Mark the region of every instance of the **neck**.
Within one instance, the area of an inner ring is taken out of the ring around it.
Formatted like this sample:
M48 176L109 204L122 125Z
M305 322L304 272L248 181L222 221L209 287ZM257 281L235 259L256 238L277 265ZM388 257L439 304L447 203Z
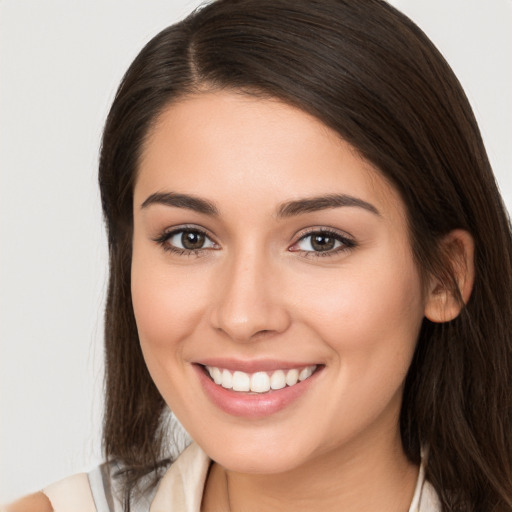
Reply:
M246 474L229 471L214 463L209 475L203 503L203 510L258 512L262 510L270 512L304 512L313 510L353 512L363 510L384 510L392 512L407 512L413 495L419 469L408 461L403 451L398 434L392 440L376 439L371 442L355 442L351 446L321 454L309 460L305 465L280 474Z

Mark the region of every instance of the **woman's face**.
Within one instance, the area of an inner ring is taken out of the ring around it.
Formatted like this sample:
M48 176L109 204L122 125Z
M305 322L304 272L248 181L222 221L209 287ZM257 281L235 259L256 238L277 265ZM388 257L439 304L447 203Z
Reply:
M411 361L424 311L420 277L412 256L403 201L385 179L347 143L317 119L276 100L260 99L233 92L213 92L189 97L165 109L149 136L142 157L134 194L134 228L132 274L133 304L143 353L156 386L189 433L214 460L233 471L276 473L299 467L317 457L336 455L348 457L381 443L399 443L398 422L404 379Z

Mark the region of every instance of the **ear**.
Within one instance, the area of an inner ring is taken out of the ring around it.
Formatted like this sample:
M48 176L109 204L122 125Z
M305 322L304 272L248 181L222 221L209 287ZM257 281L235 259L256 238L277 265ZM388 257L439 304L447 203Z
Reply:
M466 230L457 229L452 231L442 239L442 251L448 258L460 295L454 294L449 284L434 278L430 284L424 312L426 318L433 322L438 323L448 322L458 316L463 306L470 298L474 280L474 239Z

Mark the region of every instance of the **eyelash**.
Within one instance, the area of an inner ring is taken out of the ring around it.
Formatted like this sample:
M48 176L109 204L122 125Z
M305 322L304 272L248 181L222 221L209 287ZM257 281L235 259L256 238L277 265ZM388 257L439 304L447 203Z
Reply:
M304 257L310 258L311 257L330 257L338 255L343 252L349 251L357 246L355 241L347 236L336 231L324 228L314 228L304 233L302 233L298 240L291 247L297 246L300 242L305 240L309 237L316 235L320 235L327 238L331 238L340 243L338 247L330 250L322 251L306 251L298 249L294 249L293 252L302 252Z
M315 228L303 234L300 237L288 250L292 252L300 252L303 256L308 258L315 257L328 257L337 255L342 252L348 251L356 247L356 241L335 231L323 228ZM162 247L164 251L168 251L181 256L200 256L206 251L218 248L216 247L204 247L196 249L192 249L180 248L170 244L169 240L178 234L191 233L197 234L203 236L211 242L214 246L218 246L205 231L197 227L191 227L184 226L165 232L153 240ZM340 243L339 247L329 250L321 251L294 249L292 248L308 238L316 235L320 235Z
M160 245L163 249L165 251L171 252L180 256L200 256L203 252L212 249L210 248L188 249L184 248L180 248L170 244L169 240L176 235L187 233L194 233L203 236L215 245L217 245L211 238L206 231L194 226L184 226L164 232L159 236L153 240Z

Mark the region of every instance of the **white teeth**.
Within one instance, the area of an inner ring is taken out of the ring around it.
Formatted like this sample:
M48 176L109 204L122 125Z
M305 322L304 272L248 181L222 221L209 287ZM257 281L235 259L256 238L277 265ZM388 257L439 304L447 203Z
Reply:
M251 377L251 391L259 393L269 392L270 388L270 379L266 372L256 372Z
M240 371L235 371L233 374L233 378L232 382L233 384L232 388L236 391L244 391L246 392L250 390L251 385L250 378L248 374Z
M288 386L292 386L296 384L298 380L299 371L296 369L292 369L287 372L286 377L286 383Z
M233 388L233 380L232 373L225 369L223 370L222 371L222 381L221 383L222 387L229 389Z
M212 367L212 373L210 373L213 379L216 384L221 385L222 381L222 373L219 368L214 367L213 369Z
M226 369L222 369L217 367L205 367L215 384L220 385L225 388L240 392L244 392L265 393L271 390L278 390L288 386L292 386L310 377L316 369L316 365L313 365L299 369L279 370L269 373L263 371L250 374L240 371L236 371L232 372Z
M284 371L280 370L278 370L274 372L270 378L270 385L271 389L276 390L284 388L286 385L286 379Z
M312 372L311 367L306 367L301 370L298 377L299 381L302 381L306 379L312 375Z

